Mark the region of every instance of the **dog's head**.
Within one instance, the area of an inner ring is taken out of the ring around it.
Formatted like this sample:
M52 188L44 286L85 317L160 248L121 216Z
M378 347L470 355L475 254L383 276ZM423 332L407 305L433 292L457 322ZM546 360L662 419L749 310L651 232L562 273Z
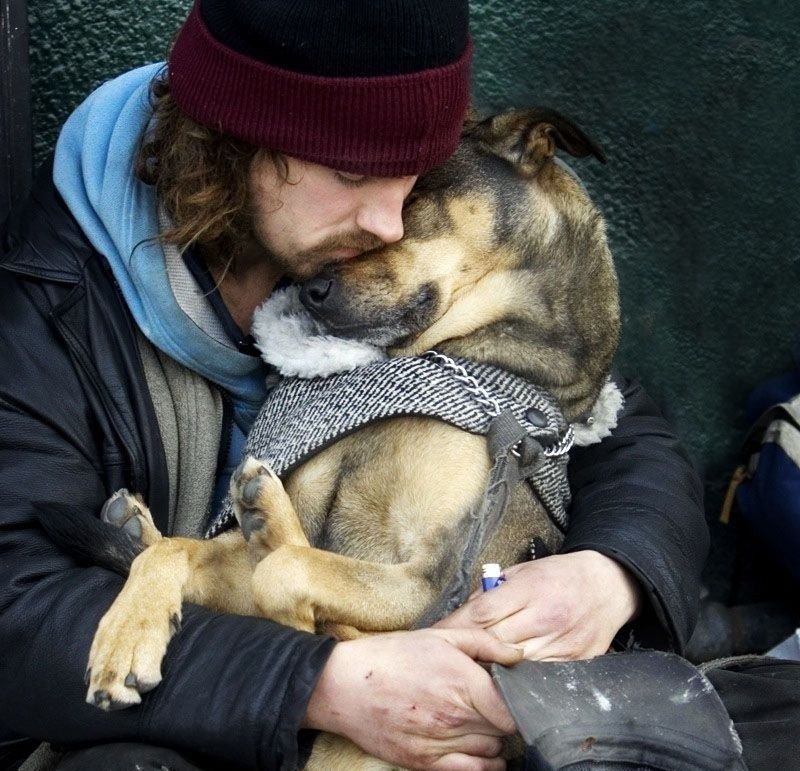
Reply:
M617 340L619 319L616 277L606 241L602 218L573 174L554 159L556 147L578 157L593 155L604 161L601 151L574 125L553 111L537 110L509 112L467 124L459 149L444 165L421 178L407 202L403 213L404 239L328 269L302 286L301 302L332 334L388 347L395 354L418 354L430 348L495 364L530 379L554 392L567 412L577 415L591 405L607 373Z

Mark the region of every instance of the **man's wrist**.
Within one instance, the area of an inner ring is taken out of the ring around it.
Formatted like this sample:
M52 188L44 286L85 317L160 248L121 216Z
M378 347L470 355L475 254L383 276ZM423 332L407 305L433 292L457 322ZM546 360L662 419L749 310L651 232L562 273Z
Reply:
M340 673L342 654L346 652L341 649L347 644L339 642L333 648L325 664L308 702L302 726L304 728L335 732L336 716L341 711L338 702L341 694Z
M633 573L616 560L600 552L592 550L587 550L583 552L594 564L593 571L603 586L607 588L607 596L619 614L618 618L620 627L632 620L637 616L641 608L643 594L641 585Z

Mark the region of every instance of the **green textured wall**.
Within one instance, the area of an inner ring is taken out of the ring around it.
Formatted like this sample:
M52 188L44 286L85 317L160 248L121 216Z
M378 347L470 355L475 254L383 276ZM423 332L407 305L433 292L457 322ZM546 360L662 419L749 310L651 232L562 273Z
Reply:
M604 209L621 278L624 322L620 361L622 370L639 376L663 405L708 480L709 509L716 508L743 431L742 401L753 383L790 367L793 334L800 328L800 233L798 222L800 94L800 4L792 2L645 2L641 0L561 3L520 0L474 0L472 25L476 42L476 101L483 107L544 104L571 115L605 147L610 161L605 168L585 160L574 165ZM36 151L40 159L52 143L58 126L90 87L129 67L159 58L190 3L185 0L31 0L30 9Z

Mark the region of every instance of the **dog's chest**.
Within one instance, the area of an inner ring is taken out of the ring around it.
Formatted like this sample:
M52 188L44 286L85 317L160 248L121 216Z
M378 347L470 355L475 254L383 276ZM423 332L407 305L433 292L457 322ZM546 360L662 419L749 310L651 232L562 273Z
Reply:
M458 429L436 420L406 417L393 419L362 429L320 453L289 476L286 485L307 535L315 546L361 559L382 562L432 561L439 558L442 550L451 549L465 521L482 498L490 467L485 438Z

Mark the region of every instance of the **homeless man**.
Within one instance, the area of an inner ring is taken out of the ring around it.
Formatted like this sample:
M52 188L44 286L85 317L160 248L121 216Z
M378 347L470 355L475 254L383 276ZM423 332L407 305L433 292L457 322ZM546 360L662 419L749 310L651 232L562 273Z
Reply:
M119 590L121 578L97 567L82 567L45 538L36 516L55 516L62 502L97 513L108 496L122 486L143 493L162 532L198 535L219 504L247 432L266 394L265 370L248 337L251 314L284 276L299 279L403 236L402 207L419 174L444 161L456 146L468 100L470 52L467 0L323 3L198 0L175 42L167 67L143 67L103 85L71 116L30 197L4 228L0 288L0 517L0 723L11 730L60 745L104 745L73 768L121 768L119 742L201 752L230 768L294 768L308 728L339 732L375 755L411 768L500 769L500 737L514 726L486 671L476 661L509 661L509 646L523 641L536 658L578 658L603 653L620 630L646 645L681 651L694 622L699 573L707 547L697 480L673 434L639 386L624 384L626 404L614 436L575 453L571 463L572 521L562 554L516 568L502 599L470 601L440 628L344 642L294 631L264 619L221 615L189 606L164 662L165 679L138 707L107 714L84 702L83 672L95 626ZM400 705L413 694L420 718L409 726ZM392 672L379 688L363 676L365 670Z

